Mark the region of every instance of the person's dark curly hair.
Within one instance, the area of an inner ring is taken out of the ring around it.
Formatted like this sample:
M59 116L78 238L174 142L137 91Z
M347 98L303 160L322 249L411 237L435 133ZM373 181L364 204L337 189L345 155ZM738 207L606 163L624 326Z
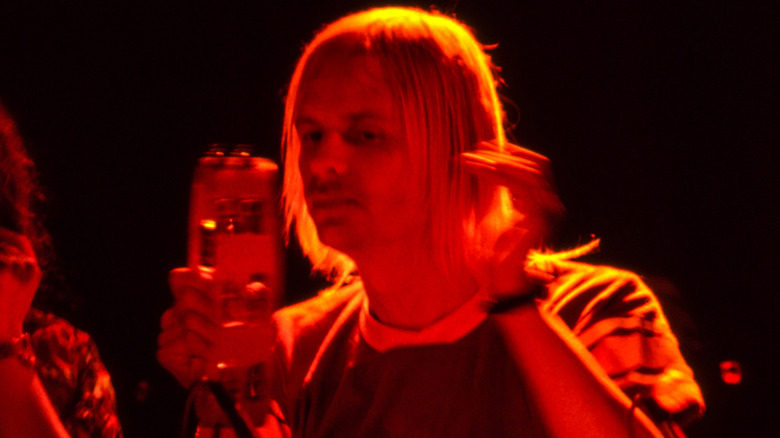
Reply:
M15 123L1 101L0 103L0 226L25 236L31 241L39 264L44 272L51 253L50 237L42 225L37 209L38 205L44 200L38 181L35 165L28 155Z

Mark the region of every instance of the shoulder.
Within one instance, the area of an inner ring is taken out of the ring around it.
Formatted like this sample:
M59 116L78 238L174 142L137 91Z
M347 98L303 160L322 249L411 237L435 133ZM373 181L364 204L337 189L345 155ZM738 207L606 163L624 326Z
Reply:
M324 291L314 298L280 309L273 316L274 322L281 337L295 336L309 336L322 331L327 331L350 303L356 301L362 301L364 296L362 284L359 280L337 289Z
M704 408L701 392L693 377L693 373L680 353L678 342L671 329L656 297L640 276L632 272L608 266L600 266L543 256L529 263L529 268L542 278L548 293L541 305L544 310L559 316L597 360L604 370L631 400L638 396L646 408L654 411L657 420L669 415L682 422L700 415Z
M321 350L329 345L335 333L351 326L344 321L356 321L365 298L362 282L357 281L336 289L328 290L309 300L281 309L274 314L273 321L276 332L275 359L273 366L274 382L271 395L280 405L283 419L293 414L296 410L296 401L304 380L316 363Z
M273 316L277 339L277 354L284 363L285 368L290 368L291 364L300 363L307 364L316 354L320 346L334 326L339 325L339 320L353 314L357 314L366 297L361 280L357 280L349 284L339 288L322 292L316 297L279 310Z
M25 319L24 330L29 334L39 362L43 360L43 365L68 364L72 366L82 366L91 360L99 360L97 349L92 339L87 333L76 328L64 319L52 314L35 309L31 309Z
M102 362L94 341L87 333L76 328L64 319L32 308L26 317L24 325L25 332L29 333L32 345L36 355L36 371L53 405L58 412L69 432L74 435L86 433L91 436L112 437L123 435L116 413L114 390L109 375Z
M632 317L637 322L648 321L659 325L660 329L667 330L668 328L657 299L638 274L610 266L594 265L542 255L531 262L528 268L539 278L543 278L547 294L542 306L548 311L556 314L576 333L582 332L601 320L612 318Z

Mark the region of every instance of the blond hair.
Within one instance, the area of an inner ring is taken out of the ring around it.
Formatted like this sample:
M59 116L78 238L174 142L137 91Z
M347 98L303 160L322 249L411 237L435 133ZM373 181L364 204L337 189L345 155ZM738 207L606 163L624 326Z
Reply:
M324 27L307 46L298 62L287 92L283 132L284 186L284 205L287 233L295 232L304 252L317 270L338 276L349 274L356 267L349 257L321 243L305 202L302 177L298 165L301 145L294 127L298 92L307 67L316 62L329 62L328 56L367 55L379 61L403 114L411 160L419 171L411 173L423 176L428 198L431 245L444 272L461 269L486 246L485 239L496 230L477 230L489 210L493 218L491 227L500 227L511 203L506 192L482 186L462 169L458 157L463 152L472 150L479 141L492 141L500 147L504 144L503 113L496 89L498 79L489 57L468 28L456 20L438 13L409 8L390 7L373 9L346 16ZM502 212L495 221L496 204Z

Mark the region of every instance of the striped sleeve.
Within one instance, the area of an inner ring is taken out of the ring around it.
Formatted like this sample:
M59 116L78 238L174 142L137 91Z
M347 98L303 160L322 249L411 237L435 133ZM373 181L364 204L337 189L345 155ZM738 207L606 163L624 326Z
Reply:
M671 330L658 301L652 292L636 274L604 266L596 266L568 261L554 260L547 263L545 269L553 275L547 285L548 295L543 304L544 309L559 316L593 355L605 371L630 399L638 401L657 421L671 419L684 424L701 415L704 405L701 393L691 370L680 353L678 342Z

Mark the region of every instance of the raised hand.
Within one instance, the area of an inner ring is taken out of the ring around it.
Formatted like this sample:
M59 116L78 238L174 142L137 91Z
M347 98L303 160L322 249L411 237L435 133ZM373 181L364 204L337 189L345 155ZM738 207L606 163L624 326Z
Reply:
M501 152L493 142L480 142L478 148L471 152L465 152L461 154L461 162L467 170L485 181L507 187L511 192L515 207L522 214L538 218L538 220L555 222L561 219L565 213L565 209L557 193L554 183L549 159L542 155L519 146L507 143Z
M213 270L202 268L196 269L180 268L171 271L169 278L170 286L175 299L174 306L166 311L161 318L162 331L158 338L158 360L183 386L188 387L195 381L204 378L220 380L221 369L226 366L245 367L259 363L267 358L273 341L273 336L270 321L270 302L267 298L269 290L259 282L244 286L240 292L242 298L253 298L245 300L233 299L228 301L219 298L221 283L215 278ZM237 325L238 316L244 317L245 324ZM225 317L230 317L231 323L225 323Z
M208 272L186 268L172 270L169 276L170 286L175 299L174 306L166 311L161 318L161 332L158 338L158 360L183 386L188 387L195 381L207 375L207 364L212 361L211 351L217 339L219 327L216 322L213 276Z
M501 299L527 292L532 288L532 283L525 274L524 265L529 250L539 248L549 238L556 223L562 219L565 209L558 196L554 186L550 164L547 158L534 152L512 144L506 144L504 150L500 150L493 142L482 142L476 150L461 154L461 162L465 169L484 182L508 188L512 196L513 206L517 213L511 225L502 225L505 227L494 243L492 255L487 262L484 280L494 297Z

